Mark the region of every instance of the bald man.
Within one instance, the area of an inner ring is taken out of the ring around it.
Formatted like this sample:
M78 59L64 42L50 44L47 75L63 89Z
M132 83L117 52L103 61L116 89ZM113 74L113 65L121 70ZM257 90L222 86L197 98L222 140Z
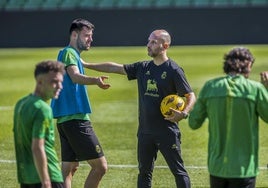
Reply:
M124 65L111 62L99 63L89 63L83 62L84 66L91 69L103 72L116 73L126 75L129 80L137 80L139 99L139 113L138 142L138 155L139 171L137 185L138 188L152 187L152 175L154 167L154 163L157 157L158 150L161 152L174 176L177 187L184 188L190 188L190 179L184 165L181 153L181 148L180 143L181 133L178 125L180 121L187 118L189 113L195 102L196 98L187 80L183 70L180 66L167 56L167 50L169 49L171 42L170 34L166 30L160 29L152 32L149 36L147 46L148 55L153 59ZM163 98L171 94L177 94L177 95L185 98L186 106L182 112L178 112L166 118L160 113L160 104Z

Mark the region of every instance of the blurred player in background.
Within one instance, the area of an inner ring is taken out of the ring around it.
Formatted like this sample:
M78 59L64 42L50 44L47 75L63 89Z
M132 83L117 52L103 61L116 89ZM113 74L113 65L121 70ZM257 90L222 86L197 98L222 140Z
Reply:
M152 177L154 166L158 151L160 151L164 157L169 167L175 178L176 184L178 188L190 188L190 179L184 166L181 154L181 147L180 143L181 133L178 126L179 121L186 118L195 101L195 96L185 76L183 69L167 56L167 51L170 46L171 38L168 32L164 30L155 30L149 35L147 47L149 56L153 58L153 60L147 61L143 61L127 65L123 65L111 62L94 64L84 62L84 66L99 71L117 73L127 75L129 80L137 80L139 96L139 117L138 140L138 154L139 170L137 186L139 188L148 188L152 186ZM176 94L186 98L186 108L181 112L176 113L176 115L166 118L166 120L160 111L160 104L163 98L170 94Z
M207 117L208 119L209 132L208 153L208 168L210 175L210 184L211 188L255 188L256 178L258 173L259 125L259 117L266 122L268 122L268 93L265 87L261 83L248 79L250 73L254 62L254 58L249 49L242 47L237 47L232 49L229 53L225 54L224 59L223 69L226 75L206 82L200 92L196 103L189 117L189 124L192 129L197 129L201 127Z
M89 50L91 45L94 25L87 20L79 18L73 21L70 27L69 34L70 32L70 38L69 45L60 51L57 59L64 64L66 71L63 83L63 89L58 99L52 100L51 106L52 106L54 116L57 120L57 127L59 132L61 144L62 169L65 187L70 188L71 186L72 179L79 165L79 161L87 161L91 168L91 169L85 181L84 188L97 188L107 169L107 162L100 144L91 124L89 115L91 112L91 107L87 92L86 85L96 85L103 89L108 89L111 85L104 83L105 76L95 77L91 77L84 74L83 64L81 63L80 52Z
M36 84L34 92L18 101L15 107L14 116L14 128L13 126L17 169L18 180L22 188L63 188L63 179L59 163L54 144L54 128L52 110L48 103L51 98L57 98L62 88L64 69L63 65L54 61L45 61L36 65L34 73Z

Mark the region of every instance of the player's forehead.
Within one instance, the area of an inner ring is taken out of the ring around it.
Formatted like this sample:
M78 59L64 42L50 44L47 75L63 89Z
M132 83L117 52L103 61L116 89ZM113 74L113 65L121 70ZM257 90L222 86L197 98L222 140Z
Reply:
M44 76L47 81L51 81L62 80L63 76L64 75L60 72L50 71L46 74L44 74Z
M162 42L166 42L170 43L170 38L168 33L164 30L156 30L154 31L150 34L150 35L148 39L150 41L156 41L162 43Z
M148 41L152 42L156 42L160 40L158 39L160 39L158 35L157 36L154 32L150 34L148 38Z
M80 31L80 33L87 34L93 34L93 29L91 29L85 26L84 25Z

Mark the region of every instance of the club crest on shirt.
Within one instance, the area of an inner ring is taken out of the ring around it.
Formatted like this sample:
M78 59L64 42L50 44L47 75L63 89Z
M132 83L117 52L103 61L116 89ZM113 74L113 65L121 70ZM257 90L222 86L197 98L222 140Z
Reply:
M170 147L173 149L178 149L178 146L175 144L174 144Z
M98 145L96 145L96 149L95 147L97 153L101 153L102 150L100 146Z
M161 79L165 79L167 77L167 73L168 72L164 71L161 76Z

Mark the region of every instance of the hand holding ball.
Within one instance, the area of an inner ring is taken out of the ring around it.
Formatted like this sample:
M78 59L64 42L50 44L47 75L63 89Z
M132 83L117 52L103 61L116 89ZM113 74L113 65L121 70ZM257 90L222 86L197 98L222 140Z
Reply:
M177 95L169 95L165 97L162 101L160 107L161 112L165 118L166 117L173 115L173 112L169 109L172 108L176 110L182 111L184 109L185 103L183 99L184 98L182 98Z

